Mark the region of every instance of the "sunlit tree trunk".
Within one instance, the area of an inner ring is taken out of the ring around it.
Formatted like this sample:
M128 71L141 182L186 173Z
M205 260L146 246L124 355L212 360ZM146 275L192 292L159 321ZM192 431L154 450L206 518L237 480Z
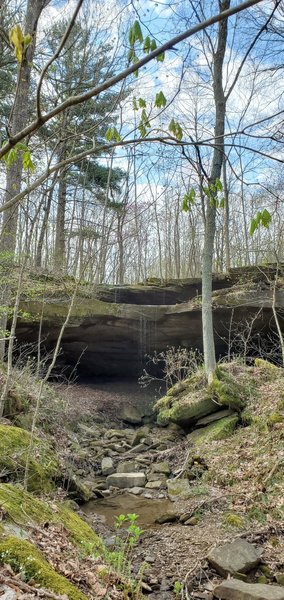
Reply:
M212 193L206 199L206 209L205 232L202 271L202 308L203 342L205 368L209 384L212 381L216 367L216 361L213 326L212 297L212 275L214 244L216 225L216 194ZM223 86L223 65L226 48L227 36L227 19L225 19L218 24L218 35L217 48L214 55L213 74L213 84L215 111L214 147L209 184L215 186L216 180L220 179L224 157L224 136L226 103ZM221 11L227 10L230 6L230 0L223 0L220 4Z

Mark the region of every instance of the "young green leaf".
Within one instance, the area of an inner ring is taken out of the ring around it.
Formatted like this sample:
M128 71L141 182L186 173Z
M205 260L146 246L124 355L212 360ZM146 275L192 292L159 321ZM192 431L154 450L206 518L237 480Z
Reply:
M151 40L149 36L147 36L144 41L143 51L148 54L150 52L151 48Z
M166 106L167 102L167 101L162 91L161 91L156 94L155 105L158 108L162 108Z
M119 133L115 127L111 127L107 130L106 134L106 138L109 142L110 141L114 140L118 142L121 141L121 137Z
M183 198L182 210L185 212L188 212L195 203L196 193L194 189L192 188Z
M146 102L143 98L139 98L138 101L139 108L146 108Z
M183 132L181 127L177 121L174 120L176 119L172 119L169 125L169 130L173 135L176 139L177 138L180 142L183 136Z
M163 53L159 54L156 58L157 62L163 62L165 58L165 53Z
M153 38L151 42L151 46L150 48L151 52L155 50L156 50L157 46L156 42Z
M22 62L23 54L25 39L20 25L18 24L11 29L9 36L10 41L13 46L15 50L15 54L16 58L20 63Z

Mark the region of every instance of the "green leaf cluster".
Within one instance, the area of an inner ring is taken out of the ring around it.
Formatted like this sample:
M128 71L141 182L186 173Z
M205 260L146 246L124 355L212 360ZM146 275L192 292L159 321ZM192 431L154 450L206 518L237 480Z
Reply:
M23 169L33 171L35 170L35 165L32 159L30 150L27 145L22 143L18 143L13 147L5 154L3 158L8 168L10 168L17 159L20 152L21 153L22 159Z
M108 129L106 133L106 139L109 141L113 141L113 140L117 142L121 141L121 137L116 127L114 126L113 126L109 128Z
M171 119L169 126L169 130L175 138L179 141L181 141L183 137L183 131L180 125L175 119Z
M259 227L261 226L265 228L268 228L271 222L272 218L271 214L270 213L267 209L262 210L264 211L259 211L256 216L252 219L250 226L250 235L252 236Z
M185 194L183 198L182 209L185 212L189 212L189 211L194 204L195 204L196 194L195 190L192 187L187 194Z
M146 55L157 49L157 44L154 38L150 38L150 36L147 36L144 38L139 21L135 20L129 31L129 42L130 46L128 54L128 61L134 64L138 62L138 58L135 51L135 44L138 43L143 44L143 51ZM165 53L160 53L156 58L157 62L163 62L165 57ZM134 74L138 77L138 69Z

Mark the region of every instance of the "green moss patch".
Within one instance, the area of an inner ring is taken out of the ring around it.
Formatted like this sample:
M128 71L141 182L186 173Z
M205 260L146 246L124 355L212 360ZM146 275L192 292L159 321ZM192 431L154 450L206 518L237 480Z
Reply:
M63 504L54 505L50 506L48 503L33 497L32 495L15 486L8 484L0 484L0 506L7 518L20 525L27 525L30 523L35 523L39 525L43 525L47 522L58 523L62 524L69 533L71 540L75 545L81 547L86 554L96 552L101 552L103 549L103 544L98 536L88 524L84 521L73 511Z
M23 429L16 427L4 425L0 425L0 468L12 481L22 481L24 476L26 462L30 444L30 433ZM53 487L53 480L58 473L58 463L55 455L45 442L35 437L33 443L29 465L28 488L30 491L41 492L49 492Z
M60 595L65 595L71 600L87 600L87 597L64 577L58 574L49 564L38 550L28 541L11 536L0 541L0 564L8 564L13 568L15 572L20 573L26 582L31 580L44 588L51 590Z
M197 445L208 442L225 439L231 436L235 429L238 423L239 419L237 415L233 415L219 420L203 428L195 430L187 436L187 439Z

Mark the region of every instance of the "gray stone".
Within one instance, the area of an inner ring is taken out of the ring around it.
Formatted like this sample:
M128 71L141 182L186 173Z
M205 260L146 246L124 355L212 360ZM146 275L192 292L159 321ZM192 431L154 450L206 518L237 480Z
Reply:
M162 515L155 520L155 523L162 524L174 522L178 521L179 517L179 515L175 513L166 513Z
M1 600L16 600L17 596L17 594L16 590L6 585L0 585L0 594Z
M139 470L139 466L134 462L136 461L123 461L118 464L116 472L119 473L133 473L138 471Z
M147 475L148 482L149 481L156 481L158 479L162 481L164 483L166 483L167 478L166 477L164 474L155 472L151 472L151 473Z
M275 585L259 584L249 584L236 579L228 579L214 589L214 598L221 600L284 600L284 589Z
M114 474L114 466L112 458L108 457L104 457L101 462L101 467L102 473L104 476L111 475L113 472Z
M152 471L157 473L161 473L167 475L169 475L171 471L169 464L167 461L162 461L164 462L159 462L152 465Z
M121 416L123 421L134 425L139 425L143 423L141 414L138 409L134 406L126 404L124 406L123 404Z
M255 548L255 546L242 539L237 539L231 543L227 543L212 550L207 557L207 559L210 564L217 572L223 576L228 574L243 573L247 573L256 566L260 561L261 552Z
M147 483L146 483L145 487L149 489L160 489L160 488L163 484L164 483L160 480L156 480L154 481L150 481Z
M147 426L143 426L145 427L140 428L134 433L132 438L131 443L132 446L137 446L145 437L146 439L149 434L149 427Z
M144 490L144 488L140 487L131 487L133 488L129 488L129 492L135 495L140 495Z
M183 499L188 499L190 496L190 485L188 479L177 479L175 480L168 480L167 482L167 486L169 498L173 501Z
M112 486L114 487L121 488L144 487L146 481L146 477L144 472L138 472L134 473L115 473L107 477L107 483L108 487Z

